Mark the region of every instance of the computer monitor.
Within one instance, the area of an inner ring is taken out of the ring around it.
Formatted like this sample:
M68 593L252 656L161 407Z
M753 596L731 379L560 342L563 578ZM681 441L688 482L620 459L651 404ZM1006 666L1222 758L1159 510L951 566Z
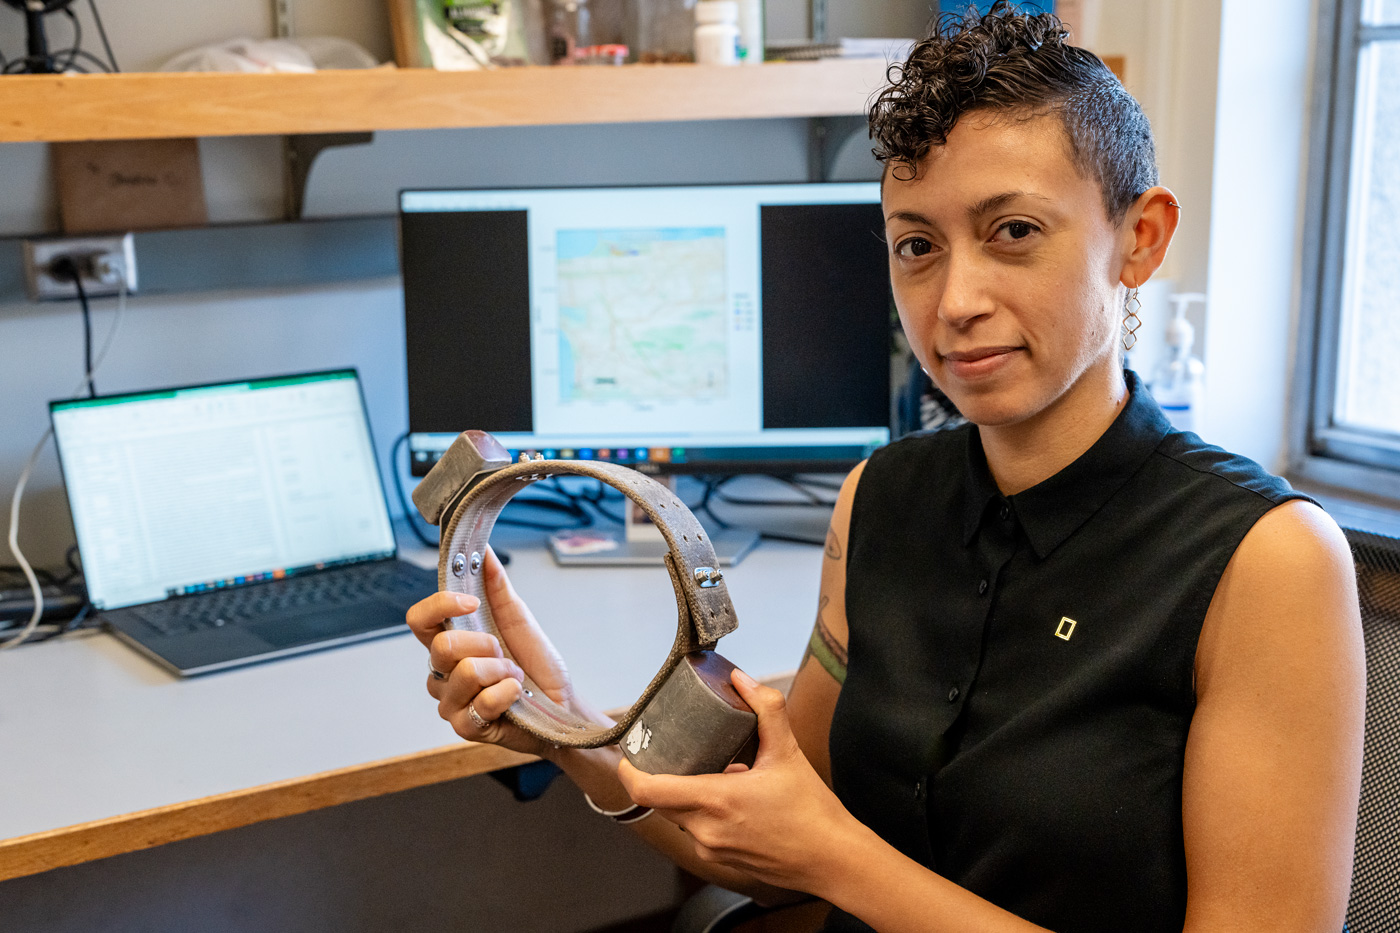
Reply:
M650 473L822 472L848 469L890 438L891 297L877 182L494 190L411 190L400 192L400 213L412 473L423 476L462 429L490 430L513 453L621 462Z

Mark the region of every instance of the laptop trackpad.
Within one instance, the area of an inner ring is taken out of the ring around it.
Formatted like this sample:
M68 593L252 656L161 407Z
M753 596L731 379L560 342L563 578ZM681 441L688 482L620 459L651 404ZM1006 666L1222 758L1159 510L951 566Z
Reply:
M345 606L322 610L314 610L257 623L249 624L245 627L277 649L309 642L346 637L403 624L402 612L382 603L369 603L364 605Z

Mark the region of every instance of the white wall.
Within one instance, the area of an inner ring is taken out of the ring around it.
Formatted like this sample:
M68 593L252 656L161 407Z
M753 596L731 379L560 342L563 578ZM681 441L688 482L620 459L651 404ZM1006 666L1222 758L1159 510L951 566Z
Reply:
M1212 201L1208 292L1211 309L1206 328L1208 403L1203 434L1208 440L1244 454L1279 472L1285 467L1288 392L1297 310L1308 115L1311 102L1312 40L1317 15L1314 0L1225 0L1223 7Z
M1097 8L1097 21L1092 31L1094 50L1102 55L1125 55L1124 85L1140 101L1155 133L1161 183L1173 191L1182 207L1181 223L1166 261L1141 294L1143 326L1130 363L1146 379L1166 351L1164 337L1170 307L1166 299L1171 292L1204 292L1208 274L1214 137L1216 117L1215 88L1217 69L1221 0L1136 0L1086 4L1086 10ZM1199 334L1203 332L1205 311L1197 305L1189 312ZM1197 354L1203 354L1198 338Z

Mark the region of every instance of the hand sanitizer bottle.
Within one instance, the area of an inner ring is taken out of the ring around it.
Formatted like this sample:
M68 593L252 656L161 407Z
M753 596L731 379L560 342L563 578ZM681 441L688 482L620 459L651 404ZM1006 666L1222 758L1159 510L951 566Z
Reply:
M1192 352L1194 328L1184 315L1191 302L1199 302L1204 305L1207 296L1200 293L1178 293L1170 296L1169 300L1174 306L1173 316L1166 327L1166 341L1169 354L1157 368L1150 384L1150 391L1174 427L1183 431L1196 431L1201 424L1204 395L1204 365Z

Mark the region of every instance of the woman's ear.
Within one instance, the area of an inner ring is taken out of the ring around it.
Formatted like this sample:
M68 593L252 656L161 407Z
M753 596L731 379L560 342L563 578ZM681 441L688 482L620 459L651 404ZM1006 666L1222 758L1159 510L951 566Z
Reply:
M1174 195L1164 187L1156 186L1143 193L1128 210L1123 223L1126 253L1119 281L1128 288L1136 288L1147 282L1163 262L1179 221L1181 208Z

